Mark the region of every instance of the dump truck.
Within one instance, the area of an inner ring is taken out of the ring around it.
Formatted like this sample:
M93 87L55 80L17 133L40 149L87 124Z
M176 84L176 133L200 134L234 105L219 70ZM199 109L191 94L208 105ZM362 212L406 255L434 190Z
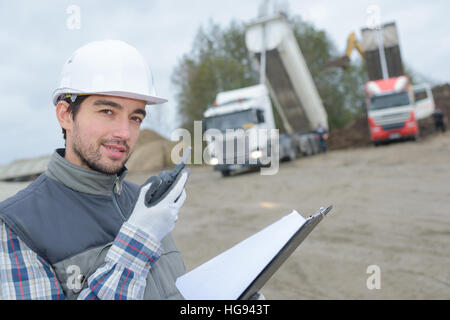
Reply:
M414 98L412 87L407 76L403 76L391 78L371 81L366 84L366 104L368 107L368 120L371 139L374 144L377 145L383 142L395 139L406 138L417 139L419 132L418 123L415 115L413 102Z
M259 160L270 155L274 150L269 140L270 134L262 138L257 132L262 129L268 130L277 129L275 125L272 102L281 120L283 128L283 133L279 135L279 160L293 160L300 156L312 155L320 152L320 137L315 131L320 125L328 131L328 121L326 112L302 53L290 25L282 15L261 18L247 26L245 38L247 48L256 63L260 66L262 79L260 85L218 93L215 102L204 113L205 130L217 129L223 131L230 129L241 129L245 131L245 135L231 135L225 139L236 141L239 145L239 139L244 140L241 145L245 145L245 149L242 153L236 152L239 148L234 148L234 153L226 152L224 140L207 138L209 153L214 170L221 171L224 176L230 175L232 171L243 168L255 167L266 165Z
M272 155L272 145L270 141L270 130L276 128L269 94L265 85L256 85L218 93L213 105L204 112L204 134L207 145L208 163L213 166L215 171L220 171L223 176L229 176L232 172L244 169L257 168L271 163L262 161ZM287 140L280 137L278 160L283 160L287 158L291 160L295 159L296 153L286 141ZM266 135L261 137L261 131Z
M367 110L371 141L376 145L388 141L402 139L417 139L419 135L419 122L428 118L433 114L435 107L430 85L426 84L412 85L409 78L405 74L400 51L399 39L395 22L391 22L374 29L362 28L362 44L368 76L370 81L365 84Z

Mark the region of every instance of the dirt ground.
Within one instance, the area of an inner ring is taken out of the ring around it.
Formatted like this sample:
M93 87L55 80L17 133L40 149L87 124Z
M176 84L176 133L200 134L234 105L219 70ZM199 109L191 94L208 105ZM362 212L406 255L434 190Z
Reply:
M191 168L191 176L187 186L187 199L181 211L173 234L189 271L289 213L294 209L306 217L320 207L331 204L335 207L261 290L267 299L450 299L450 132L444 135L428 137L418 142L394 143L386 146L332 151L328 153L281 164L277 175L263 177L258 171L225 178L208 167L197 166ZM366 272L370 265L379 266L381 289L368 290L366 282L371 275ZM0 185L0 201L25 187L27 183L2 183ZM131 173L127 179L141 184L151 173Z
M295 209L306 217L320 207L331 204L335 207L262 289L267 299L450 299L450 132L445 135L433 136L417 142L394 143L386 146L334 151L316 156L281 164L278 174L264 177L258 172L246 173L227 178L207 167L193 167L187 189L188 196L174 231L174 237L183 254L187 268L191 270ZM366 282L372 273L368 274L366 269L373 264L380 268L381 289L368 290ZM130 177L134 182L142 183L147 176L136 174Z

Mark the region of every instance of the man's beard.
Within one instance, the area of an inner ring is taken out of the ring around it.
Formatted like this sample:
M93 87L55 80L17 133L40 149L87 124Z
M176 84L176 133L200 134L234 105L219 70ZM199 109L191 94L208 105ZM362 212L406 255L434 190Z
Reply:
M123 169L126 162L128 161L129 155L120 163L119 163L117 159L117 165L110 165L101 163L102 155L100 149L102 145L106 143L113 144L123 145L126 149L126 153L129 153L129 146L125 143L119 140L115 139L108 140L104 139L100 140L97 146L93 144L84 147L81 143L81 139L77 133L79 131L75 127L72 146L73 152L77 155L81 162L89 168L98 172L110 175L116 174L120 173Z

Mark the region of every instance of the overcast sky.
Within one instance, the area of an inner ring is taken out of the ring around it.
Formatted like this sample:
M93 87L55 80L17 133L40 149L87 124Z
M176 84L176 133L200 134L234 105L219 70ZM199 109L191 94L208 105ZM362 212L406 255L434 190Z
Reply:
M0 131L2 138L0 165L19 159L50 154L64 144L51 100L51 94L57 85L62 66L73 51L87 42L106 38L123 40L138 48L143 54L153 70L156 88L160 96L168 98L169 102L159 107L159 117L149 109L149 120L145 125L167 136L178 126L175 122L176 104L170 80L173 69L184 54L190 51L193 39L200 26L207 26L210 20L227 27L232 19L248 22L256 17L261 0L211 0L119 1L45 0L33 1L18 0L14 1L0 0ZM382 22L396 21L399 34L403 60L409 67L437 83L450 82L450 22L448 16L450 9L450 0L419 1L415 0L388 1L324 0L309 1L289 0L288 4L291 14L300 16L305 20L326 31L339 50L344 51L348 34L353 30L360 36L360 29L365 26L372 15L367 11L373 4L379 8ZM72 19L74 13L67 10L74 5L81 10L79 29Z

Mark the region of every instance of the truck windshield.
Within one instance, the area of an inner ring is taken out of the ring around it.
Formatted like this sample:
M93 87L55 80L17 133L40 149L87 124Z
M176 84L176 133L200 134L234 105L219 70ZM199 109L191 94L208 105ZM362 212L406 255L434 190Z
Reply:
M206 129L218 129L224 131L227 129L237 129L241 128L242 129L244 125L252 123L258 123L257 118L254 110L246 110L242 111L226 114L220 115L212 117L205 118Z
M407 90L402 92L392 94L376 96L372 96L370 99L370 110L377 110L389 108L409 105L411 103L410 102Z

